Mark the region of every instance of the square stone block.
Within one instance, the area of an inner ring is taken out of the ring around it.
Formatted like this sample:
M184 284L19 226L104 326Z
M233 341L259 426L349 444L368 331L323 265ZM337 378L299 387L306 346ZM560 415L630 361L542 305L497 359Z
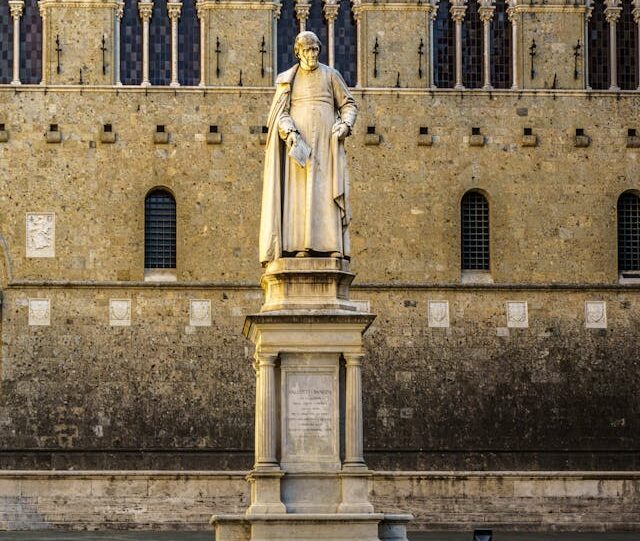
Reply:
M428 323L429 327L440 328L449 328L449 306L448 301L429 301L428 306Z
M192 326L211 326L211 300L202 300L192 299L190 302L190 317L189 324Z
M131 299L110 299L109 304L109 321L111 326L131 326Z

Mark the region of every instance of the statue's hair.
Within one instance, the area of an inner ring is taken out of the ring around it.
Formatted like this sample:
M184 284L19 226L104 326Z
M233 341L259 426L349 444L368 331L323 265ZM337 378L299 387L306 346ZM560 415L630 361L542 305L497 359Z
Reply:
M308 31L303 31L298 34L295 39L294 46L294 54L296 58L299 58L299 49L306 43L310 42L318 45L321 51L322 49L322 44L320 40L314 32Z

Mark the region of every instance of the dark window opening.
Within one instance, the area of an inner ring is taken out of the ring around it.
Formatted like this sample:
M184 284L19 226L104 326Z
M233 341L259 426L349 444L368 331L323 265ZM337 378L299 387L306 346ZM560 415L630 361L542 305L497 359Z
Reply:
M454 23L449 13L450 5L450 0L441 0L438 6L436 17L433 27L434 33L434 76L436 88L452 88L455 83L455 28Z
M120 63L122 83L126 85L137 85L141 83L142 79L142 27L140 19L136 0L125 0L123 17L121 23L121 56Z
M588 33L589 40L588 47L588 52L589 84L594 89L605 89L609 88L609 24L606 20L604 13L605 6L603 0L594 0L592 16L589 20Z
M488 271L490 267L489 246L489 206L485 197L480 192L470 191L463 196L461 204L461 264L463 270L477 270Z
M640 271L640 197L633 193L628 192L621 195L618 201L617 207L618 221L618 267L619 273L634 271Z
M469 0L467 10L462 25L462 44L463 60L462 64L463 74L463 85L467 88L480 88L483 84L482 76L483 58L483 24L480 18L478 9L479 7L477 0Z
M157 189L148 194L145 200L145 268L176 268L176 205L175 200L171 194L165 190Z

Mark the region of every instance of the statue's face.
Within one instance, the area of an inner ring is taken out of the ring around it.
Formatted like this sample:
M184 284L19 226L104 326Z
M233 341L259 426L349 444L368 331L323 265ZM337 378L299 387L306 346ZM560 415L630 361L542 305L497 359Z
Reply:
M312 42L305 42L299 47L298 52L298 56L300 61L300 65L302 69L307 70L315 70L318 66L318 60L320 52L320 47L316 43Z

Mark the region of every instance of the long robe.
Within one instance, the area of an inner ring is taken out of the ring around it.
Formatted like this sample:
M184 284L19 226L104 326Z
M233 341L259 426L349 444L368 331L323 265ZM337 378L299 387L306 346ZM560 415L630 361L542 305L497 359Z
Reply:
M283 252L309 251L326 253L338 252L348 257L350 253L348 227L351 217L349 202L349 181L343 142L330 132L338 119L353 127L357 113L355 102L341 76L332 68L321 64L314 71L304 71L296 66L279 75L276 82L277 86L269 117L264 173L260 239L260 262L265 263L283 256ZM297 130L311 148L311 155L304 168L288 156L284 141L291 130Z

